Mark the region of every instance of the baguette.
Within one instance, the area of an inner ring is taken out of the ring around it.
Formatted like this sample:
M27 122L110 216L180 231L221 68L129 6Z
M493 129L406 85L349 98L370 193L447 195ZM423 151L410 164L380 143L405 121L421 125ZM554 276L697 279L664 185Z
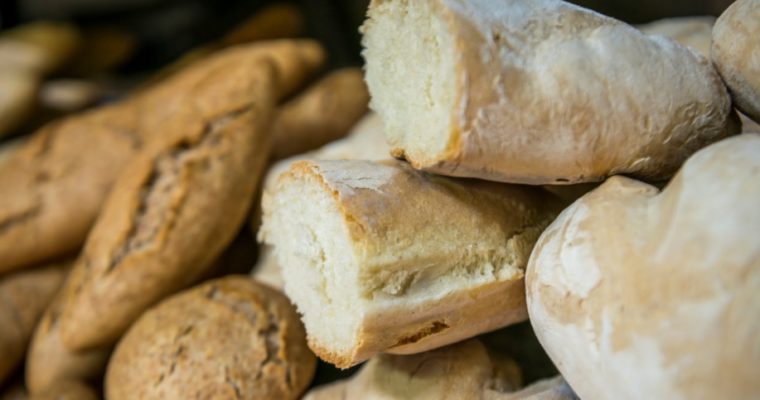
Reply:
M543 232L530 258L526 279L529 317L539 339L556 366L582 399L757 399L760 395L757 367L760 363L760 319L751 316L760 315L760 242L756 234L760 223L758 172L760 168L760 134L744 134L707 147L691 157L664 190L624 177L614 177L570 206Z
M321 358L341 368L350 367L380 352L404 354L420 352L448 344L525 319L523 272L534 241L555 215L555 198L540 189L432 176L417 171L395 159L382 162L356 161L300 161L278 180L275 190L263 197L263 223L259 238L273 247L282 269L286 293L299 309L306 327L310 347Z
M23 359L25 351L39 319L60 286L70 262L62 262L4 276L0 280L0 356L0 384L8 376Z
M353 125L366 113L369 97L360 68L346 68L332 72L289 102L283 105L273 124L272 131L273 140L272 159L277 160L315 149L329 142L345 136Z
M729 89L737 108L755 121L760 122L760 50L758 52L760 32L760 0L737 0L727 8L717 21L713 30L711 52L712 60Z
M196 64L187 70L151 89L133 96L124 102L80 114L43 127L7 160L0 165L0 250L0 273L31 265L72 252L82 246L109 191L126 164L152 141L200 129L203 124L224 114L239 111L251 101L250 80L253 76L246 76L246 68L259 64L263 54L281 58L292 57L292 51L269 51L274 48L299 46L304 53L302 62L284 59L274 61L283 68L275 78L278 99L290 94L322 61L324 54L317 44L309 41L291 42L282 41L264 45L243 46L225 51Z
M276 101L297 76L304 76L319 64L321 53L314 43L283 41L249 47L255 56L244 60L228 58L231 62L217 65L228 79L221 82L207 81L207 97L198 98L176 123L165 122L163 137L130 162L116 183L104 206L67 283L73 287L64 301L59 323L62 340L71 351L112 345L142 312L163 298L191 284L200 277L234 237L245 217L269 154L270 146L267 131ZM228 52L246 51L246 47L228 50Z
M619 21L558 0L506 0L495 2L484 0L372 0L362 29L367 82L372 98L370 107L381 115L394 156L407 159L416 168L446 175L528 184L563 184L599 181L616 174L625 174L648 180L667 180L692 152L739 130L726 88L707 59L666 38L648 36Z
M293 307L284 295L268 287L241 276L230 276L210 281L169 298L145 313L131 328L117 347L109 364L105 385L106 398L113 400L138 398L143 399L231 398L240 399L297 399L308 385L314 373L316 359L306 346L304 330Z

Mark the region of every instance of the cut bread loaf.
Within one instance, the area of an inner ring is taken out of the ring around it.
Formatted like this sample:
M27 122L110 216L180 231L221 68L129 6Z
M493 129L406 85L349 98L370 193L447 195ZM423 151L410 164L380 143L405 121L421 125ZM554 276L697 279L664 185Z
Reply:
M286 292L302 314L311 348L323 359L343 368L354 365L380 352L416 353L454 342L525 319L523 271L534 242L542 230L555 215L555 198L540 189L472 180L453 180L416 171L401 161L300 161L280 177L273 192L264 194L263 206L264 215L260 238L274 247L278 263L282 266Z
M717 19L713 32L711 54L714 63L728 87L738 109L756 121L760 123L760 0L737 0Z
M664 190L626 178L614 177L567 208L542 235L531 256L526 278L530 320L541 343L571 386L583 399L759 399L760 385L756 371L760 361L760 270L760 242L757 235L760 224L760 134L744 134L710 146L693 155Z
M558 0L507 0L495 2L484 0L372 0L363 29L367 82L372 97L370 106L381 115L394 155L409 160L415 167L441 174L518 183L541 184L598 181L615 174L627 174L647 180L668 179L690 154L704 146L739 130L725 86L707 59L669 39L648 36L619 21Z

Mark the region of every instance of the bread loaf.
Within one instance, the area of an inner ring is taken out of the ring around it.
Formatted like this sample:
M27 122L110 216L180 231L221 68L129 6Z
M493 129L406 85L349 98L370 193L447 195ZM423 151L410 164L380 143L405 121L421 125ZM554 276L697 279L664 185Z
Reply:
M39 77L32 72L25 70L0 70L0 85L3 89L0 93L0 137L2 137L18 128L23 123L32 112L36 104L36 97L39 86Z
M0 384L21 362L35 327L43 312L63 281L69 262L62 262L44 266L30 270L7 275L0 278Z
M538 337L554 363L582 399L757 399L760 395L757 367L760 363L760 319L753 317L760 314L760 241L756 238L760 221L760 175L760 134L744 134L707 147L691 157L664 190L625 177L614 177L567 208L541 236L530 258L526 279L530 319Z
M227 80L223 82L203 82L216 94L229 93L227 89L234 89L230 96L221 99L214 96L197 98L196 108L189 108L182 121L164 124L164 136L129 163L111 192L67 283L74 288L65 299L59 322L63 342L71 351L113 344L143 311L164 297L195 282L234 237L245 217L269 154L268 125L271 119L273 106L284 90L280 82L290 83L295 77L315 68L321 59L321 53L313 42L273 42L256 46L256 57L216 66L223 69Z
M666 38L648 36L619 21L558 0L502 0L428 0L414 1L372 0L363 29L367 82L372 98L370 107L381 115L395 156L407 159L416 167L440 174L528 184L559 184L598 181L615 174L626 174L650 181L669 178L690 154L704 146L739 130L727 91L708 60Z
M680 17L663 19L637 26L639 30L648 35L664 36L673 40L696 51L706 58L710 58L710 46L713 26L715 23L715 17L709 16L699 16L695 17Z
M282 266L286 292L302 314L310 346L319 357L343 369L356 364L379 352L416 353L448 344L525 319L523 272L534 241L555 215L554 198L543 190L472 180L456 180L428 175L395 160L381 162L359 161L300 161L278 180L275 191L263 197L264 215L260 238L274 247L278 263Z
M97 400L99 397L93 388L81 382L75 381L62 381L39 393L32 394L29 398L29 400Z
M520 369L514 361L508 358L489 353L487 348L477 340L472 339L428 352L406 356L385 354L374 357L363 366L359 372L348 380L340 381L314 389L305 395L304 400L359 399L369 400L420 399L441 400L491 398L495 393L512 391L521 386Z
M713 29L711 55L714 63L728 87L738 109L756 121L760 123L760 50L760 0L737 0L719 17Z
M106 397L111 400L130 399L186 399L190 398L261 399L296 399L308 385L313 375L316 359L306 346L304 330L293 307L283 294L243 276L230 276L221 279L210 281L169 298L143 314L119 343L109 364L105 385Z
M345 136L356 122L366 113L369 97L360 68L344 68L331 73L282 106L272 126L273 145L272 154L273 159L277 160L315 149L329 142Z

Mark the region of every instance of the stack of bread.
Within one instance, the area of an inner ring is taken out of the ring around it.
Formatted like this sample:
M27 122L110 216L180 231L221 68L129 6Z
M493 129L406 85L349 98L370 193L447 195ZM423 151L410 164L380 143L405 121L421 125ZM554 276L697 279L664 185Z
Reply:
M335 70L314 79L326 56L318 42L302 39L267 40L221 49L222 43L194 52L121 101L54 121L0 154L0 384L12 395L35 398L182 399L188 398L271 399L751 399L760 397L760 323L753 317L760 312L760 129L760 0L738 0L720 18L665 21L638 28L558 0L372 0L362 30L366 67ZM267 14L236 35L260 39L295 35L303 22L293 8L276 10L284 24L272 24ZM251 276L226 273L239 232L252 228L262 244ZM343 370L364 362L352 376L337 381L324 378L330 364ZM25 359L24 385L12 385L13 375Z

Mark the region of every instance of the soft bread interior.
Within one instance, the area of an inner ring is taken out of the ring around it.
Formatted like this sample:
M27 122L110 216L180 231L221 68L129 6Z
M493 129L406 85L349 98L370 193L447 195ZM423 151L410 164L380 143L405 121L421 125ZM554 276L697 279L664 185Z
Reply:
M366 64L366 79L371 96L370 106L382 117L389 143L397 154L397 150L402 149L414 160L421 161L427 155L443 155L453 133L452 118L456 100L455 50L453 41L446 22L433 11L434 5L431 0L414 1L376 1L370 9L364 29L363 41Z
M362 317L357 286L358 267L346 222L331 191L324 187L317 176L302 170L292 170L281 179L277 190L265 199L265 215L262 236L268 243L275 244L275 255L282 269L285 292L295 304L301 314L312 346L318 346L331 353L345 354L355 347L357 328Z

